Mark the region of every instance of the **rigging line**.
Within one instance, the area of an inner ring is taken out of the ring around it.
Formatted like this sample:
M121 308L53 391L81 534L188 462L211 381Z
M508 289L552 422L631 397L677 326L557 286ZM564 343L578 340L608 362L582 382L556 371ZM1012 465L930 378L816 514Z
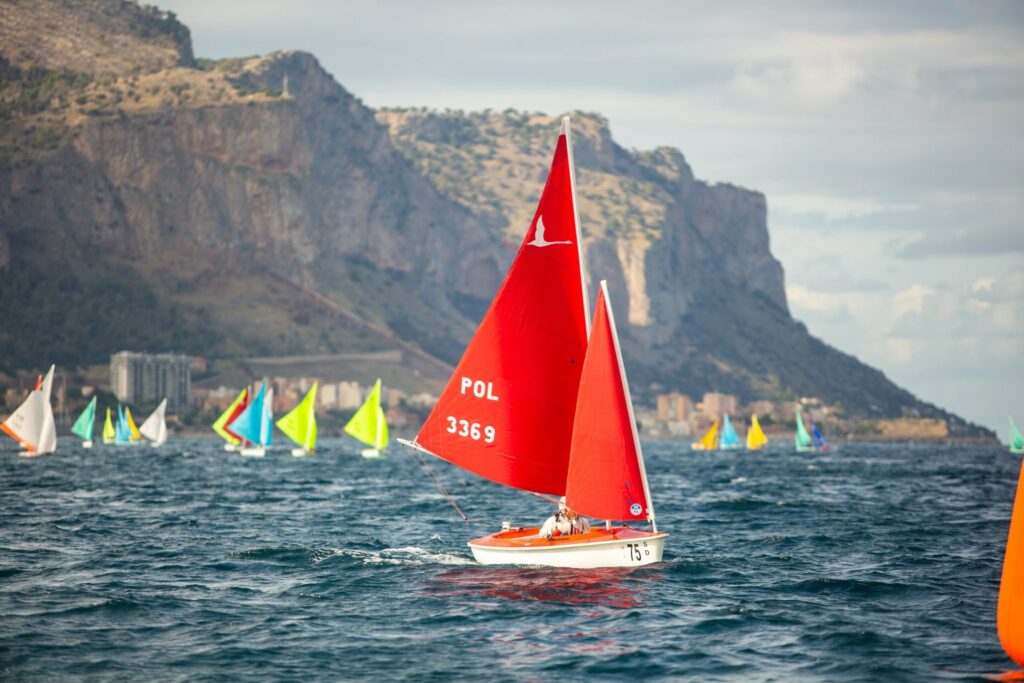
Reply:
M468 518L459 507L452 496L448 493L441 482L434 474L419 452L414 447L411 451L419 464L434 482L436 486L441 493L446 498L461 517L464 522L468 524L469 520Z

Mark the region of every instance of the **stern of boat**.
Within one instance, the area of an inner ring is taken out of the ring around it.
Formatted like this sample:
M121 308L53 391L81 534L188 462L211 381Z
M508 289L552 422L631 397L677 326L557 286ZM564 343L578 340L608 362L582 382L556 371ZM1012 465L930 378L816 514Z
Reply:
M511 529L473 540L468 543L477 562L486 565L524 565L574 568L631 567L661 562L667 533L638 531L629 527L614 527L610 529L593 529L585 534L567 535L548 540L538 535L539 528Z

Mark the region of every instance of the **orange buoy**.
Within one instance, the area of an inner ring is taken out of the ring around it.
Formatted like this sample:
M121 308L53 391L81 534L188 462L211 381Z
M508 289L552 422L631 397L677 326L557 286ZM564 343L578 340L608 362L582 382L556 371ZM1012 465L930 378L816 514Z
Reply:
M1022 462L1010 525L1009 534L1004 560L997 610L997 626L1001 645L1008 655L1019 665L1024 667L1024 462Z

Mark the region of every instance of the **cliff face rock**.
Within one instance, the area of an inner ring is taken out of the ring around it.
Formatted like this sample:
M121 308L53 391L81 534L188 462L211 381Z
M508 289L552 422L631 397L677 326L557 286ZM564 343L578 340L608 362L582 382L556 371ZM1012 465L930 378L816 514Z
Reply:
M787 311L782 268L769 250L765 200L762 194L727 185L715 185L696 180L680 152L666 148L647 153L629 152L613 142L607 122L601 116L577 113L573 117L577 189L589 271L593 279L608 279L621 318L629 322L627 336L647 351L680 335L683 316L711 290L726 287L757 294L782 311ZM511 241L522 237L540 193L558 127L558 118L513 112L472 114L427 112L415 110L384 110L377 117L389 127L399 147L438 188L474 212L498 216L490 222Z
M399 348L418 357L438 382L448 374L429 354L454 363L497 288L536 208L558 129L557 117L512 112L371 111L343 88L307 53L285 52L249 59L193 60L187 30L172 16L116 0L18 1L0 4L0 263L0 361L12 367L102 362L114 348L175 349L210 356L259 356ZM605 119L576 112L573 123L578 195L590 285L608 279L634 388L639 397L664 389L735 392L746 398L816 395L855 414L898 415L908 407L925 416L947 416L890 383L882 374L814 339L787 311L781 266L769 250L765 198L757 192L699 181L677 150L627 151L615 143Z

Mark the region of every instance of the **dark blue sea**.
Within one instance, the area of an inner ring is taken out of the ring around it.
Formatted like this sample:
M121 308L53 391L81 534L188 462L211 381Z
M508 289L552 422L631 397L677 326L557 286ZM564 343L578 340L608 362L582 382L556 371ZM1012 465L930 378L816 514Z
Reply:
M671 533L663 564L627 570L568 570L476 567L465 541L496 529L502 520L538 525L551 510L547 502L476 478L437 460L429 464L472 520L464 524L411 455L395 446L380 460L363 460L353 442L326 440L313 458L293 459L283 450L255 460L224 452L214 440L173 441L162 449L78 448L65 437L56 456L21 460L8 439L0 456L0 678L7 680L486 680L490 681L791 680L863 681L978 680L1013 668L997 644L995 610L1001 564L1020 459L999 448L851 445L821 456L788 452L695 454L682 444L647 443L645 452L660 527Z

